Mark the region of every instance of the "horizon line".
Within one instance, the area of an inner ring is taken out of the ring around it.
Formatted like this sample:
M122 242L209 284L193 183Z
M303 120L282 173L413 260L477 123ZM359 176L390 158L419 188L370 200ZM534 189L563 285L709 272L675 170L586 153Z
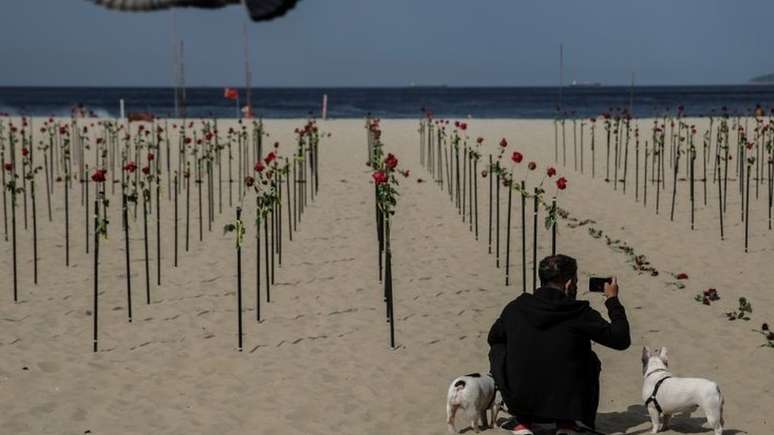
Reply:
M561 85L488 85L475 84L467 85L425 84L403 85L281 85L251 86L250 89L361 89L365 88L380 89L445 88L455 88L459 89L472 88L544 88L548 89L571 88L585 89L590 88L632 88L631 84L609 84L593 82L584 82L573 85L571 84ZM175 85L39 85L35 84L27 85L4 85L0 84L0 88L62 88L85 89L89 88L152 89L175 89ZM741 86L756 86L761 87L774 86L774 82L749 82L701 84L683 84L679 83L665 84L635 84L633 88L678 87L718 87ZM189 89L217 89L230 88L245 89L244 85L191 85L184 88Z

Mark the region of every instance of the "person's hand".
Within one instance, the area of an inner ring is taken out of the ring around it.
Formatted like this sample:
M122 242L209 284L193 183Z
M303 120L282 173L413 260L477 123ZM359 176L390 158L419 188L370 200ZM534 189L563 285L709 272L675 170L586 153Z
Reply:
M618 297L619 289L617 282L617 278L613 277L611 281L604 284L603 292L606 298Z

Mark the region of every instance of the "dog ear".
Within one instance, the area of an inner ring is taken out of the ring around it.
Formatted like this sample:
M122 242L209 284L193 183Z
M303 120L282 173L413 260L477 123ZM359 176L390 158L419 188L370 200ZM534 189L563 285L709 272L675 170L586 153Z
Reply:
M647 363L650 357L650 350L647 346L643 346L642 353L642 357L641 355L642 361L643 363Z
M659 354L659 358L666 364L668 363L668 352L666 347L662 347Z

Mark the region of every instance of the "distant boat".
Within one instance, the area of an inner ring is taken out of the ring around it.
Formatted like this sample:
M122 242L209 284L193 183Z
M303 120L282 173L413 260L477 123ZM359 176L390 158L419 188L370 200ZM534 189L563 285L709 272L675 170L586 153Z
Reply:
M599 87L603 86L602 83L598 82L579 82L574 80L570 83L569 87Z
M431 88L429 89L436 88L448 88L448 84L430 85L425 85L417 84L414 82L410 82L412 83L409 83L408 87L413 88Z

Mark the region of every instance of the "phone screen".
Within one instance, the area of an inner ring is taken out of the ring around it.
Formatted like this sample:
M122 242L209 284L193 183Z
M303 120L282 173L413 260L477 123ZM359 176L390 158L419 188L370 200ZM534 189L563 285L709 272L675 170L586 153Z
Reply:
M612 277L591 277L589 281L589 292L604 292L604 284L612 282Z

